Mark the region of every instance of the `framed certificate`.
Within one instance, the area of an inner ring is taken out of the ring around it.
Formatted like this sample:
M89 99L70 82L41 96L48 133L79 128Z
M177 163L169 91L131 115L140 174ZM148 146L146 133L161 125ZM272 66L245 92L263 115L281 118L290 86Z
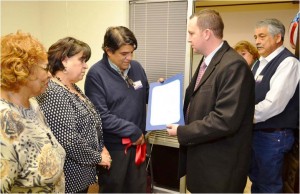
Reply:
M167 79L162 83L158 82L152 83L151 82L150 87L148 105L146 125L146 131L157 130L162 130L166 129L166 124L177 124L184 125L183 110L183 74L178 74Z

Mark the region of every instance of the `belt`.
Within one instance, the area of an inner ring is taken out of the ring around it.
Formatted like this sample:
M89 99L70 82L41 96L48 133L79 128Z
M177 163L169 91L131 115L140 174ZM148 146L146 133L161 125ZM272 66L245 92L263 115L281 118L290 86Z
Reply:
M265 128L263 129L258 129L258 131L260 131L270 133L278 131L281 131L285 129L286 128Z

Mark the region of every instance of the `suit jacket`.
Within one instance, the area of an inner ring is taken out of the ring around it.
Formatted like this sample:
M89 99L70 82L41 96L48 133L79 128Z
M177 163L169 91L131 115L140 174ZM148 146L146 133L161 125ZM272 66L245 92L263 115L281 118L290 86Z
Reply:
M186 174L187 188L191 193L200 192L242 192L245 186L250 163L251 147L251 139L252 135L255 100L254 89L255 88L253 76L245 60L225 42L213 57L202 78L198 87L194 90L194 88L200 65L196 71L187 89L184 104L184 114L190 102L188 119L185 126L179 126L177 134L180 145L180 152L179 175L182 176Z

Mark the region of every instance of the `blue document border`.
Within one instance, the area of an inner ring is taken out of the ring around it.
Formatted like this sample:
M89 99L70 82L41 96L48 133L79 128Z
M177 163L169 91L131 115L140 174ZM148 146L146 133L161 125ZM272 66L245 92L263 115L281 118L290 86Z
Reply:
M155 87L165 85L163 84L167 84L176 80L179 80L180 84L180 102L178 102L178 104L180 112L180 119L177 123L173 123L175 124L184 125L183 108L183 74L181 73L167 79L162 83L158 82L150 83L149 95L148 104L147 116L146 123L146 131L161 130L162 130L166 129L166 125L152 125L150 124L151 116L152 98L152 92ZM165 123L168 124L170 123Z

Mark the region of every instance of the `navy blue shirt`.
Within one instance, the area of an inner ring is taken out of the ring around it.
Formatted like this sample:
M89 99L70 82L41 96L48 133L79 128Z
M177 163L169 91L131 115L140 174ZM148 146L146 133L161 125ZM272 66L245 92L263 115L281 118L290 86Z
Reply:
M141 81L142 85L142 88L136 89L131 85L127 83L117 71L111 67L108 61L107 55L103 53L103 58L91 67L87 74L85 84L85 93L94 104L102 120L103 134L105 146L110 150L123 150L125 146L122 143L122 138L130 138L131 142L135 142L145 132L146 118L146 107L148 99L149 86L145 72L142 66L136 61L132 60L130 64L131 66L127 75L134 82Z

